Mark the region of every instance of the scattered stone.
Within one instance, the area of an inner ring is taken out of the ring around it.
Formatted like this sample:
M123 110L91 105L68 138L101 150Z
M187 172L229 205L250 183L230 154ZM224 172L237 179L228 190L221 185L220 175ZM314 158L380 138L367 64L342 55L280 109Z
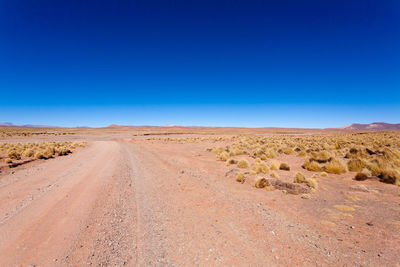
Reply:
M267 185L269 186L273 186L278 189L282 190L286 190L287 192L288 193L296 195L301 194L310 193L310 188L302 184L295 183L285 182L279 179L275 178L270 178L265 180L267 180Z
M370 222L365 223L369 226L373 226L373 224L374 223Z
M365 192L370 192L370 190L364 185L354 185L350 186L350 189L354 191Z

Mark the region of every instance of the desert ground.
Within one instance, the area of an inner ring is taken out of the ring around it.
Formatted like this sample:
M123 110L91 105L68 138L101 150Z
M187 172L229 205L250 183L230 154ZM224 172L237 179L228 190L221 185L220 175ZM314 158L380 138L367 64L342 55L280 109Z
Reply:
M399 184L400 132L368 133L296 129L278 129L151 127L134 128L113 126L105 129L2 127L0 134L0 266L249 266L400 266L400 189Z

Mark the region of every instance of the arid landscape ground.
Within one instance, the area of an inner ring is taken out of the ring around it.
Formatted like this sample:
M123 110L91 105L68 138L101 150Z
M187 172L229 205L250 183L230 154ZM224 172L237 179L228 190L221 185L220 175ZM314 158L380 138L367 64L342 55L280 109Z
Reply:
M400 266L400 136L398 131L374 132L345 131L341 129L319 130L269 128L141 127L112 127L99 129L81 128L48 128L0 127L0 266L202 266Z

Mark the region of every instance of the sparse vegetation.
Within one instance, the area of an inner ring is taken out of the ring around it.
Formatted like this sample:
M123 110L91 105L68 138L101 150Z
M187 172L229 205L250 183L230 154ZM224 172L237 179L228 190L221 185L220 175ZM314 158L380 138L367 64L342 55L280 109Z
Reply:
M283 135L261 136L237 136L221 139L215 137L207 139L215 142L222 141L231 143L224 147L215 147L210 150L217 154L219 159L224 161L228 161L227 165L234 164L236 160L239 168L250 168L249 161L243 158L254 158L254 164L251 165L251 174L267 173L267 169L272 171L283 170L290 171L290 166L284 162L280 163L279 160L297 156L302 157L306 157L302 166L305 170L315 172L321 172L319 177L326 177L327 173L334 174L343 174L349 171L357 173L353 177L358 175L358 179L362 179L373 176L378 177L382 182L394 184L400 184L400 137L397 133L391 132L359 134L358 133L298 136ZM273 176L279 176L276 172L270 174ZM234 157L241 155L240 161ZM266 160L269 167L269 169L266 164L262 165Z
M25 160L30 159L47 159L56 156L63 156L68 154L72 152L75 148L84 146L84 142L20 142L4 142L0 144L0 155L6 155L6 163L11 163Z
M249 162L246 160L243 159L241 160L237 163L237 167L239 168L243 168L244 169L249 168Z
M286 163L281 163L279 167L280 170L290 171L290 166Z

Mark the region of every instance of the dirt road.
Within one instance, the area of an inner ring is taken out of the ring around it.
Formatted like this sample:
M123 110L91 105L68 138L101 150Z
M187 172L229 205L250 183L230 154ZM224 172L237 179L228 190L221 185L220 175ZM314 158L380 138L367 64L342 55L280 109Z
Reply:
M352 264L359 265L379 264L378 260L365 259L355 256L343 257L344 246L334 238L328 238L305 224L299 224L292 218L266 204L262 194L245 191L236 183L229 183L205 170L210 163L201 159L195 161L183 152L179 153L173 151L161 152L134 141L96 141L90 143L87 148L66 157L59 157L28 168L21 169L0 178L0 266L79 266L83 265L118 266L208 265L265 266L285 265L289 266L315 266Z

